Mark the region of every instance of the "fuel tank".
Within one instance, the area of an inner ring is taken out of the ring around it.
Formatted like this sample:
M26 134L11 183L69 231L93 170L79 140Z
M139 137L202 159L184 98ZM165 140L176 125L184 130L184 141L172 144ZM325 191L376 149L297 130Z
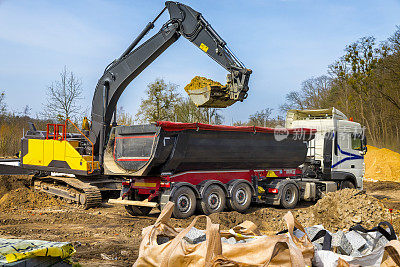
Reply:
M161 121L154 124L129 126L117 126L112 130L105 154L105 174L115 174L141 176L156 176L167 173L171 174L188 171L225 170L279 168L296 168L304 162L307 154L307 141L314 138L315 130L301 128L295 129L256 127L210 125L198 123L177 123L165 121Z

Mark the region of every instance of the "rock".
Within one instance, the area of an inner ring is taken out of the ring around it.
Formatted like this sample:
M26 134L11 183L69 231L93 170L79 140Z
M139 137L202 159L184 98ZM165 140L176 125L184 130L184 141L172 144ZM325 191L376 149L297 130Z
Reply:
M238 243L234 237L231 237L227 239L228 238L222 237L221 240L221 242L230 244L234 244Z
M313 243L314 249L317 250L322 250L322 245L318 243Z
M310 239L311 240L315 237L317 233L323 229L323 227L321 226L315 225L317 226L306 227L305 229L306 233Z
M122 256L128 256L129 254L129 252L125 250L121 250L120 253Z
M117 259L117 257L113 257L110 255L106 255L108 254L101 253L100 255L103 260L107 260L112 261Z
M204 231L202 230L200 230L194 227L193 226L185 236L184 238L188 243L192 244L196 244L202 242L206 240L206 236Z
M340 230L333 234L332 235L332 240L331 244L332 248L336 248L339 253L343 255L350 255L352 251L352 247L351 243L350 243L342 230Z
M357 215L352 218L352 222L357 223L358 224L362 222L362 219L360 215Z
M347 239L350 243L353 249L352 250L352 254L350 255L357 255L362 252L368 248L367 242L360 234L355 231L351 231L345 234L345 235Z

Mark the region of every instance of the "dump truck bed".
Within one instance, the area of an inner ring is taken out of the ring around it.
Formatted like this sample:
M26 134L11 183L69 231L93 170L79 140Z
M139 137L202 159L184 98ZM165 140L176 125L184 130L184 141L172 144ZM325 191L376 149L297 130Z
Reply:
M243 127L212 125L197 123L178 123L162 121L152 125L119 126L115 128L109 142L105 162L107 174L128 174L136 176L157 176L163 173L176 173L188 171L223 170L281 168L295 168L304 162L307 152L307 145L305 141L314 138L314 130L306 129L277 129L262 127Z

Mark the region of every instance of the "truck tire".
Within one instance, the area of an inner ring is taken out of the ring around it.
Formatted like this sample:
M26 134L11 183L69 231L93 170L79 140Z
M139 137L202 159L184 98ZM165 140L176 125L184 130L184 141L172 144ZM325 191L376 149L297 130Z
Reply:
M226 201L225 191L219 186L215 184L208 186L204 193L199 206L200 210L206 215L217 212L221 212L223 211L225 207Z
M138 206L126 205L125 206L124 205L125 209L131 216L144 216L149 214L152 209L151 207ZM134 193L127 196L126 199L129 200L135 200L140 201L144 199L140 199L136 192L134 192ZM120 195L122 198L123 191L121 191L121 195Z
M187 218L193 215L196 209L196 199L195 194L191 188L187 186L183 186L178 188L174 193L173 191L173 197L172 195L171 200L175 205L174 204L173 216L176 218Z
M292 183L287 183L283 188L281 195L280 204L283 208L290 209L294 208L297 204L299 199L299 191L296 185Z
M250 206L252 198L252 193L251 189L249 185L245 183L238 183L232 188L231 192L231 196L226 203L228 208L231 210L234 210L240 212L245 212Z
M350 181L348 180L344 180L346 181L342 181L340 187L340 189L344 189L348 188L351 189L355 189L355 185Z

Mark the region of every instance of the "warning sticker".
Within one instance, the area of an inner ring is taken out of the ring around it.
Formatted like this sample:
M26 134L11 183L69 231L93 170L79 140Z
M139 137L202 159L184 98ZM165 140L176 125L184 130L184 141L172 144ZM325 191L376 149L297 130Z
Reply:
M204 51L205 52L207 52L209 48L207 47L209 46L207 46L203 43L200 44L200 49Z

